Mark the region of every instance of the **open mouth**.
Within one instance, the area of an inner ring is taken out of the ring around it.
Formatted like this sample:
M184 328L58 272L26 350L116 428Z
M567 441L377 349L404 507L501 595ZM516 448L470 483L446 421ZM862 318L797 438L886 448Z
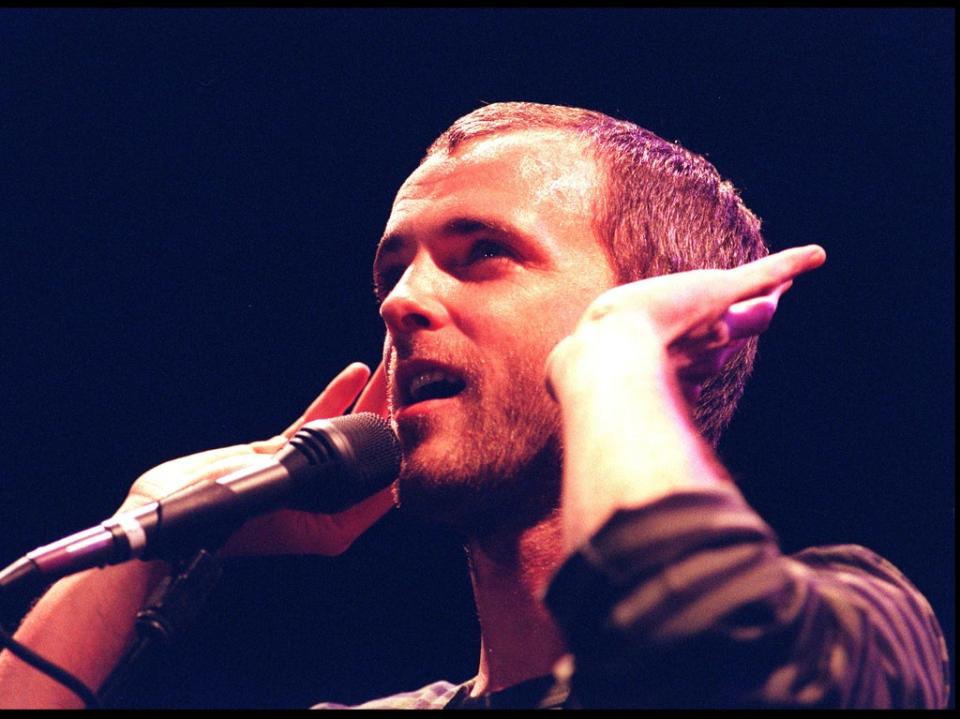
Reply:
M403 405L407 406L430 400L451 398L465 390L466 383L462 377L449 370L434 367L429 369L424 369L407 374L407 379L402 383L403 393Z

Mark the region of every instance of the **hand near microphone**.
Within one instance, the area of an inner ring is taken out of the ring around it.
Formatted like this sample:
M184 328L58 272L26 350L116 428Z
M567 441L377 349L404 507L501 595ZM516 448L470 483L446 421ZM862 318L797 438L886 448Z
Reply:
M223 549L224 554L309 554L336 555L343 552L373 524L394 507L394 491L391 485L339 514L328 515L296 510L283 510L253 518L232 536ZM251 447L258 455L275 453L305 424L316 419L338 416L345 412L360 391L352 413L373 412L387 419L388 415L386 400L386 381L382 362L373 373L363 364L353 363L344 369L313 402L299 419L278 436L269 440L251 443Z
M353 363L339 373L299 418L280 434L270 439L206 451L169 461L150 470L137 479L118 513L127 511L205 480L214 480L237 471L266 464L307 422L341 415L357 400L352 413L372 412L386 418L386 383L382 365L373 373L362 363ZM221 552L226 555L300 554L336 555L343 552L365 531L393 507L392 488L388 487L341 513L330 515L290 509L279 510L250 519L229 538Z

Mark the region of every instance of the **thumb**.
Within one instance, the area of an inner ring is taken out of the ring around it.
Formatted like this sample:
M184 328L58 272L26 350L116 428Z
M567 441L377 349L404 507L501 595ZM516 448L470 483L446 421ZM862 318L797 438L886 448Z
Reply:
M387 396L387 387L384 363L381 360L357 401L353 413L366 412L374 412L385 419L389 419L389 412Z
M249 445L255 453L272 454L279 450L304 424L314 420L342 415L364 387L370 374L369 368L361 362L355 362L343 369L310 404L300 417L291 424L280 434L266 440L252 441Z
M338 416L343 414L364 387L370 374L369 368L364 363L356 362L349 365L337 375L308 407L303 414L282 433L285 437L290 438L306 423L313 420Z

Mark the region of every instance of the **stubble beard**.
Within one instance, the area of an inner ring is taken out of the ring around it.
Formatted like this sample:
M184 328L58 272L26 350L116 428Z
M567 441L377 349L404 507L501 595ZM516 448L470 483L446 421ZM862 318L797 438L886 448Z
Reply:
M422 519L447 526L468 539L485 539L501 532L518 530L538 524L559 506L562 465L562 449L559 409L545 392L541 368L521 363L512 365L509 386L501 386L498 393L485 392L478 372L471 372L467 392L453 401L460 403L447 416L404 423L398 428L406 451L398 483L398 501L401 511L409 512Z

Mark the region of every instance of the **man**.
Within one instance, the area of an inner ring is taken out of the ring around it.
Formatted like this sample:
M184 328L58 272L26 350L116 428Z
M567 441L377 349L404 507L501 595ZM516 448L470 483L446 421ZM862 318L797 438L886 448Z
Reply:
M794 557L781 556L770 529L748 508L710 448L730 418L752 363L757 339L795 277L822 264L826 255L816 245L767 256L756 219L707 161L635 126L586 110L519 103L492 104L460 119L431 146L424 161L400 188L375 259L374 276L387 333L383 361L354 407L389 415L401 440L405 458L395 494L400 508L449 524L466 537L482 637L478 673L460 687L441 681L414 692L371 702L376 707L565 706L944 706L947 696L944 643L935 619L921 595L888 563L857 546L810 549ZM167 568L160 562L135 562L72 576L56 584L23 623L17 637L92 686L99 687L129 640L133 614ZM305 420L344 412L369 378L365 366L348 367L293 426L275 439L203 453L162 465L137 480L123 510L199 480L226 474L274 452ZM227 543L227 552L341 552L393 504L386 490L334 518L282 512L251 521ZM76 696L5 655L0 684L8 706L77 706Z

